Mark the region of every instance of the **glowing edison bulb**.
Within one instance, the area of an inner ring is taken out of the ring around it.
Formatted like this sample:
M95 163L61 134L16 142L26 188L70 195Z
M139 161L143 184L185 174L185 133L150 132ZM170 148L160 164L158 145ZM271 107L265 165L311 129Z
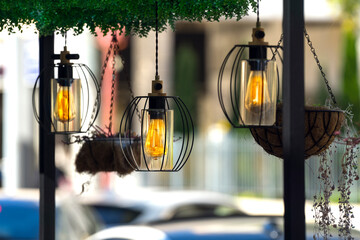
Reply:
M71 90L66 86L61 86L57 94L55 106L55 115L57 120L64 122L72 121L75 118L76 114L75 109L74 98Z
M161 157L164 155L165 134L165 123L163 119L151 119L150 122L149 129L147 135L145 145L145 149L144 147L145 152L148 156L156 158ZM165 149L165 155L167 150L168 149Z
M251 71L250 74L246 92L245 99L245 106L247 110L258 113L261 111L266 111L270 106L270 102L268 86L265 76L263 72L264 71Z

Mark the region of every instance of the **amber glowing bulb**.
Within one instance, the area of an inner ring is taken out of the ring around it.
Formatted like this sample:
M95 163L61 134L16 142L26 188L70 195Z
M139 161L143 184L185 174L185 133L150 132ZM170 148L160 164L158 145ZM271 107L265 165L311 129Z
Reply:
M150 123L149 128L147 135L144 149L146 154L151 157L155 158L162 157L164 154L164 149L166 155L166 149L164 148L165 140L165 123L163 119L150 119Z
M64 122L72 121L75 117L76 116L74 98L72 93L71 88L70 88L66 86L61 86L57 94L55 108L55 116L59 121Z
M265 75L263 71L251 71L250 74L245 97L245 108L249 111L258 113L261 111L266 111L269 107L271 102L270 100L268 86Z

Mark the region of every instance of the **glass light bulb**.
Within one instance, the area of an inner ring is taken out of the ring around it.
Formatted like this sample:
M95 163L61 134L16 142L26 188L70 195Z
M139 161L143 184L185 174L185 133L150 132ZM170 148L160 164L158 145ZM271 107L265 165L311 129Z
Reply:
M165 133L165 123L163 119L151 119L150 122L148 131L144 148L146 155L156 158L164 156ZM165 155L167 150L168 149L165 149Z
M57 94L55 106L55 111L54 113L57 120L64 122L72 121L75 117L76 116L74 99L73 94L70 87L66 86L61 86Z
M265 75L263 71L251 71L249 76L249 80L247 84L247 88L245 98L245 108L249 111L258 113L261 111L266 111L270 106L271 101L270 101L268 85L266 79Z

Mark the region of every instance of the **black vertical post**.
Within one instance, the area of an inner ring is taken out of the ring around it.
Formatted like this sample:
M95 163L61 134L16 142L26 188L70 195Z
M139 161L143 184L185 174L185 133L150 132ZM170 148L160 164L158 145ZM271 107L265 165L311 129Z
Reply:
M303 33L304 27L304 0L284 0L283 19L284 45L283 104L283 127L284 159L284 176L285 236L285 240L304 240L306 235L305 220L305 194L304 159L304 43L303 41L304 37Z
M44 109L51 106L50 93L45 91L50 91L50 79L53 78L54 72L51 67L42 73L40 80L39 106L40 112L40 120L43 124L43 127L40 127L40 131L39 157L40 185L40 207L39 211L40 221L39 240L51 240L55 239L55 152L54 154L55 142L54 135L49 134L51 126L49 115L45 114L50 112L50 109ZM54 35L50 35L52 36L40 37L39 42L40 64L40 73L47 66L51 66L54 62L51 57L54 52Z

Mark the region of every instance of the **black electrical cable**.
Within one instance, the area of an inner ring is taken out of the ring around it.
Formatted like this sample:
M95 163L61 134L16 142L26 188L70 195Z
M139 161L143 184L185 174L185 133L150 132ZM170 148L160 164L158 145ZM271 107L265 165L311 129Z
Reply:
M259 23L260 22L259 17L259 0L257 0L257 23Z
M156 29L156 50L155 48L156 52L156 77L158 77L158 1L156 1L156 24L155 29L156 27L155 31Z

